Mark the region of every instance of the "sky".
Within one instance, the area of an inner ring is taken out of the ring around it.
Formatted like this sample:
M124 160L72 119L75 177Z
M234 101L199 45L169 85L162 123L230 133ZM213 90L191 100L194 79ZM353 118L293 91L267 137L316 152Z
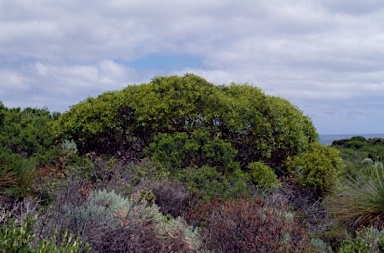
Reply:
M319 134L369 134L384 133L384 0L270 0L266 1L244 0L107 0L58 1L50 0L0 0L0 100L7 107L27 107L40 108L47 107L51 111L67 112L71 106L91 96L95 97L106 91L119 90L129 85L150 82L154 77L194 73L215 84L246 83L261 88L266 94L286 98L312 120Z

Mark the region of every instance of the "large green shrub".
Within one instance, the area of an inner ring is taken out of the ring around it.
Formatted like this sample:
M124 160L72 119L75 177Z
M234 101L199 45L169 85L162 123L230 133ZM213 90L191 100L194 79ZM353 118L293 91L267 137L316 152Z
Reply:
M297 156L288 158L286 164L288 170L292 177L304 186L316 190L321 194L332 191L335 187L338 174L342 171L344 165L342 160L339 155L338 150L332 147L318 144L319 143L311 143L308 151Z
M161 145L161 139L167 138L176 144L181 145L178 140L187 138L195 139L191 136L198 131L204 134L209 133L209 138L204 137L199 145L189 148L203 147L212 148L215 144L223 148L220 152L230 152L220 155L223 159L228 157L245 169L249 162L261 160L273 167L279 167L288 156L294 156L307 150L310 143L317 140L318 136L312 122L295 107L286 100L266 95L259 89L248 85L241 85L233 84L226 86L216 86L193 74L187 74L183 76L156 77L150 83L138 85L131 85L120 91L105 93L96 98L89 98L82 102L71 107L70 111L64 113L52 128L57 137L63 139L73 139L77 144L81 154L93 151L97 153L139 158L144 156L143 150L155 140L156 146ZM213 157L212 150L206 150L199 153L194 151L191 155L203 153L207 158ZM166 154L175 159L182 154ZM226 143L231 144L231 148L225 148ZM233 159L233 149L237 153ZM179 152L186 152L182 148Z

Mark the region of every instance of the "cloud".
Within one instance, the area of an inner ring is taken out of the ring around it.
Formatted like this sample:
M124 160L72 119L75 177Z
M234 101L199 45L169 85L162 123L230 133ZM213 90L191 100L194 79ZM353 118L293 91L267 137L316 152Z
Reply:
M27 80L27 78L18 74L18 73L11 70L3 69L5 70L0 70L0 81L1 79L0 86L0 95L4 95L8 94L7 90L12 89L13 92L21 92L27 88L23 85Z
M384 31L384 0L354 1L337 1L325 0L313 1L297 0L243 1L237 2L226 0L202 1L153 0L131 1L114 0L108 1L59 1L37 0L32 2L24 0L17 1L5 0L0 2L0 99L7 105L26 107L28 103L38 106L47 106L53 110L65 110L71 105L89 96L95 96L107 90L120 89L128 84L148 81L156 75L182 74L189 72L198 74L217 84L235 83L250 83L263 89L266 93L287 98L304 110L306 114L313 115L315 122L323 132L338 128L325 125L331 112L346 115L345 122L352 122L356 115L377 115L377 107L364 107L367 96L378 103L384 94ZM351 100L357 102L353 104L354 110L350 109ZM371 123L379 128L379 124Z

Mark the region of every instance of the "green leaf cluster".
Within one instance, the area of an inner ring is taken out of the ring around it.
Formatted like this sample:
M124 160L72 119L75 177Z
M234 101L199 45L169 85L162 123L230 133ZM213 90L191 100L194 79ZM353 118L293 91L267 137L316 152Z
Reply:
M249 171L249 173L254 184L259 187L274 188L281 186L281 183L278 178L273 169L261 162L253 162L248 165Z
M344 165L337 149L329 146L322 145L318 143L312 143L308 151L300 155L287 159L287 168L293 178L299 181L302 185L318 191L322 194L333 190L336 184L337 177L343 169Z
M22 110L19 108L7 108L3 106L0 106L0 153L14 154L18 154L25 158L34 157L37 159L39 164L46 164L52 162L53 158L52 149L54 145L54 137L48 129L50 124L59 116L55 114L51 114L46 108L41 109L31 108L26 108Z

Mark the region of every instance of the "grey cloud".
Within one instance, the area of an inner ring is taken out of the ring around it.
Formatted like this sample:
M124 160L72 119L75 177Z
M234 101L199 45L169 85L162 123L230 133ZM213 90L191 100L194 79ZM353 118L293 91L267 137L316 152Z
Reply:
M46 105L53 110L61 110L89 96L97 95L106 90L119 89L130 83L138 83L149 80L156 75L191 72L201 75L212 82L220 84L233 82L253 84L260 87L268 93L288 98L312 116L323 132L327 130L325 122L337 118L336 113L347 122L356 112L343 114L351 111L343 101L357 100L366 103L361 97L377 95L373 100L379 100L378 96L384 96L384 31L384 0L356 1L338 1L324 0L316 1L296 0L244 1L236 2L227 0L195 1L162 0L60 1L37 0L32 2L24 0L17 1L5 0L0 3L0 99L15 106L36 105ZM150 69L138 71L121 64L152 55L190 55L201 59L201 66L192 68L180 66L171 70ZM363 106L356 103L356 108L362 108L361 115L377 115L377 108ZM306 106L312 102L316 107Z

